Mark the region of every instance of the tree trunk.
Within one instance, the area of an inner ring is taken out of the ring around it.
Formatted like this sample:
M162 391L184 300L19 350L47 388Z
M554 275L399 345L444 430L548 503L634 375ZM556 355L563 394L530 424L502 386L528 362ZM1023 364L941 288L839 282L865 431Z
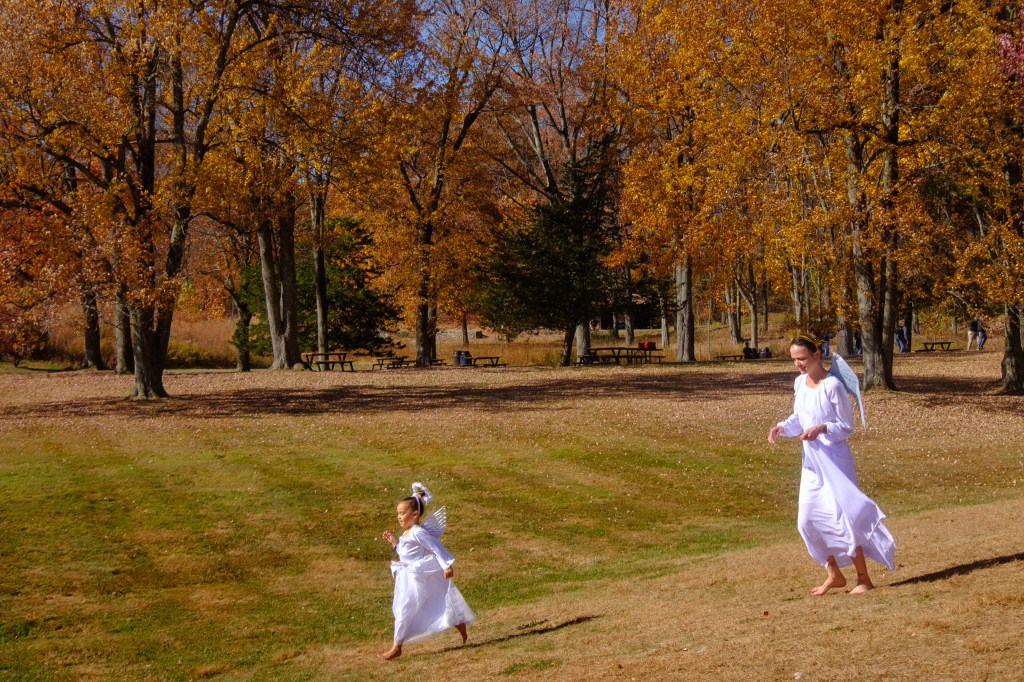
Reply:
M856 355L853 320L847 318L845 314L841 313L837 315L837 335L835 345L837 352L844 357L853 357ZM847 302L854 299L854 291L848 279L844 277L842 281L843 300ZM845 257L849 258L849 253L847 252Z
M735 344L743 343L743 339L741 330L740 309L740 302L738 293L734 290L732 284L726 288L725 296L726 302L726 319L728 324L731 341Z
M120 375L134 373L134 360L130 313L122 291L118 291L115 297L114 319L115 335L115 346L116 356L115 373Z
M889 288L884 283L886 272L884 263L878 289L876 289L875 266L864 246L866 217L865 199L859 192L858 175L863 165L863 146L854 134L850 133L846 138L847 161L850 166L850 178L848 182L848 193L853 215L851 219L852 253L852 262L856 283L856 294L860 327L862 355L864 366L864 388L894 388L891 382L891 367L886 371L886 356L883 350L883 311L878 297ZM888 358L891 364L891 348Z
M864 365L864 388L889 388L885 381L884 358L882 351L882 342L881 325L882 318L875 285L874 265L862 247L863 229L859 224L853 227L853 264L857 282L857 289L856 293L860 326L862 357Z
M297 285L294 241L295 215L294 206L289 206L278 219L279 233L279 250L278 254L281 290L281 313L280 318L283 325L282 331L286 363L286 367L293 367L301 361L298 339Z
M428 356L432 363L437 357L437 337L439 310L437 304L433 303L428 307L428 335L427 339L428 347Z
M461 322L462 344L464 346L468 346L470 342L469 334L468 329L468 313L463 312Z
M81 368L94 368L98 370L106 369L101 350L100 321L97 296L94 290L87 289L83 290L81 302L84 318L84 356L81 364Z
M415 320L416 367L429 367L432 359L432 350L435 346L432 340L436 335L436 328L431 325L431 307L434 302L430 251L433 239L433 224L427 220L418 225L417 234L417 255L420 267Z
M893 391L896 387L893 374L895 339L895 332L897 313L897 264L891 252L886 257L883 265L885 276L883 280L881 331L884 380L885 386Z
M676 291L676 362L695 362L695 340L692 287L692 262L690 256L686 255L681 263L676 264L675 269Z
M563 339L559 361L560 366L570 366L572 363L572 353L573 341L576 331L576 325L568 326L564 331Z
M838 328L836 334L835 349L838 354L846 358L852 357L856 354L855 350L854 331L847 323L846 317L840 316L838 322Z
M762 333L767 337L769 330L769 320L768 307L769 295L768 276L766 270L762 269L761 281L760 285L761 295L762 326L761 327Z
M790 281L790 293L793 306L793 311L796 325L798 329L804 329L804 312L805 286L804 275L805 269L789 263L786 266L789 271L791 276Z
M251 325L252 313L246 312L239 315L239 318L236 324L236 334L238 338L246 341L243 345L239 345L236 349L236 370L240 372L249 372L251 369L251 354L248 341L251 337L250 329Z
M314 258L314 270L315 294L317 317L317 351L321 353L328 352L327 330L328 320L327 280L324 246L325 236L325 199L323 195L317 192L312 192L309 199L311 219L311 227L314 238L313 254Z
M665 349L669 347L670 340L669 329L669 313L665 302L662 298L661 302L661 307L660 344L662 349Z
M281 326L279 313L280 287L274 252L274 241L270 218L261 218L257 229L257 233L261 270L261 279L263 284L266 318L271 346L272 361L270 369L283 369L286 361L283 349L283 343L280 333Z
M252 312L236 292L232 291L231 293L238 317L231 343L236 347L236 371L247 372L251 370L251 321L253 316Z
M134 382L133 399L150 399L167 397L162 381L164 359L160 353L160 341L155 326L156 313L153 306L147 305L131 309L134 368Z
M317 322L317 352L324 353L328 352L328 340L327 336L328 314L326 266L324 249L320 245L313 246L315 291Z
M294 250L294 221L286 216L278 219L276 252L272 217L261 219L257 231L265 305L273 358L271 369L288 369L300 361L299 355L296 324L296 304Z
M912 299L907 299L903 320L903 325L905 332L905 337L907 352L911 352L914 333L915 307Z
M1005 306L1006 319L1004 336L1005 342L1003 359L1001 365L1001 392L1009 394L1019 394L1024 393L1024 333L1022 333L1022 324L1024 324L1024 306L1020 303L1012 303Z
M739 297L745 301L751 314L750 325L750 348L758 349L759 342L759 308L758 299L759 297L757 283L755 279L752 262L748 262L746 277L747 281L744 283L739 275L735 276L735 280ZM737 301L737 308L739 305L739 301Z
M627 346L632 346L635 341L635 332L634 328L633 317L631 313L627 311L623 314L625 330L625 340Z
M619 314L617 311L611 313L611 327L610 338L617 341L620 337L619 332Z
M590 351L591 342L589 321L583 320L576 325L575 331L576 353L577 360L588 355Z
M422 300L416 304L415 321L415 342L416 364L419 367L426 367L430 365L429 342L429 304L426 300Z
M898 157L901 68L900 40L898 36L883 36L890 51L889 61L883 74L884 94L881 109L882 136L885 144L882 153L883 163L881 181L883 191L881 205L887 215L891 210L898 192L899 161ZM882 235L884 247L879 275L881 306L878 328L880 345L878 351L881 361L881 377L876 379L875 384L892 390L896 388L893 373L893 364L898 296L896 251L898 244L898 228L893 222L887 222L883 227ZM902 0L892 0L889 9L890 15L898 15L902 10ZM899 16L892 16L886 27L886 31L897 24ZM869 385L865 376L865 387Z

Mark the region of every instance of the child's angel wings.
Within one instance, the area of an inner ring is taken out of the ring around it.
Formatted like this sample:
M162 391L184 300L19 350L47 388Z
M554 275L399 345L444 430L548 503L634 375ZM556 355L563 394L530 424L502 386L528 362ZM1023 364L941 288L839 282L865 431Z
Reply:
M844 386L848 392L854 397L859 408L862 425L866 429L866 423L863 404L859 384L859 379L853 370L840 355L833 352L831 366L826 374L836 377Z
M436 538L440 537L446 529L446 508L443 506L434 511L421 521L420 525Z

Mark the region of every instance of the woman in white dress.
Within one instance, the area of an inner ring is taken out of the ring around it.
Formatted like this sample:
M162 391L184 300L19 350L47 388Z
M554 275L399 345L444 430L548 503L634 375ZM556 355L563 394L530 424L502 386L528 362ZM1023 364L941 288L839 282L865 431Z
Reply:
M382 534L398 555L398 560L392 562L391 569L395 582L393 606L395 621L392 648L379 656L386 661L401 656L403 644L421 639L453 627L457 629L465 643L468 636L466 625L476 618L452 580L454 558L438 539L446 526L444 506L424 519L426 505L433 497L420 483L413 483L413 496L402 499L397 506L397 520L404 533L398 538L388 530Z
M799 497L798 528L811 556L827 569L827 578L810 592L822 596L832 588L844 587L847 583L840 569L853 563L857 572L857 584L849 593L860 594L873 588L864 557L870 558L892 569L895 547L892 537L882 522L885 516L874 502L858 489L852 454L847 442L854 429L852 409L847 391L837 377L829 375L823 367L821 350L817 341L800 334L790 345L790 354L800 375L794 385L795 395L793 415L769 429L768 442L774 444L779 436L799 437L803 443L801 483Z

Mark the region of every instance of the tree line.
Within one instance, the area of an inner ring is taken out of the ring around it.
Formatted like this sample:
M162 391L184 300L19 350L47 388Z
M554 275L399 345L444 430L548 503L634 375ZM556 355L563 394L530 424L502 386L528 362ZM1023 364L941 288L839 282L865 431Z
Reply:
M0 21L0 275L3 279L0 344L30 348L39 342L39 312L73 292L83 311L87 353L98 354L98 301L113 301L119 366L134 372L136 397L164 396L162 376L176 305L200 289L234 302L238 351L251 347L249 320L260 318L274 368L297 364L302 337L318 346L380 347L388 321L400 316L416 333L416 363L426 367L435 355L438 318L474 314L509 336L541 327L564 331L562 363L588 344L589 320L648 299L675 322L677 361L694 361L694 301L698 294L750 312L752 345L766 328L769 298L785 293L800 328L836 329L841 352L861 336L867 387L893 387L894 330L918 310L954 303L968 314L996 313L1004 317L1003 390L1024 391L1024 188L1022 184L1024 47L1019 3L972 1L711 2L554 0L174 0L161 2L3 0Z

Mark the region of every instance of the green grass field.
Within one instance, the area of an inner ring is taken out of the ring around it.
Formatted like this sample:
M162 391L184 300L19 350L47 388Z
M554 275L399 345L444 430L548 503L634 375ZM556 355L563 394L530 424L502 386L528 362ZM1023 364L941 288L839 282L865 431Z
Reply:
M13 680L380 679L417 675L440 680L455 636L409 646L403 659L384 665L372 655L390 641L390 547L379 534L394 527L394 506L415 479L424 482L448 510L447 545L456 556L456 580L479 619L470 632L481 645L471 654L499 678L569 678L574 659L544 638L510 636L554 624L553 612L571 618L596 614L588 607L636 580L670 579L717 559L799 542L794 525L800 459L795 442L768 447L764 433L791 408L792 366L783 361L689 367L448 369L349 373L185 372L166 375L172 399L148 405L125 400L131 379L88 372L0 372L0 568L0 677ZM897 372L905 391L868 397L869 428L852 439L862 485L894 520L999 500L1020 500L1024 481L1024 400L993 395L998 372L997 354L947 353L901 359ZM788 567L809 586L819 579L817 567L804 554ZM600 651L617 651L613 633Z

